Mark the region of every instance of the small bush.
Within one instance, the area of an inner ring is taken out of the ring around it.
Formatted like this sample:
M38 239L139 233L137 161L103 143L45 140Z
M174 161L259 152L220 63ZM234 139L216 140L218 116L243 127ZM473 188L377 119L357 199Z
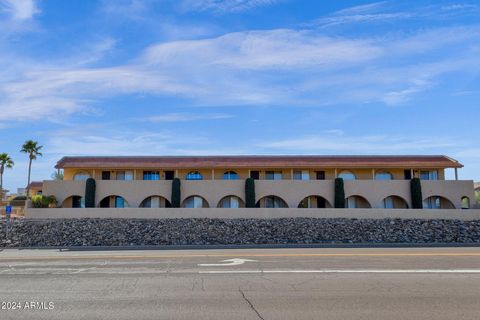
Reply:
M412 204L412 208L415 209L422 209L423 207L423 198L422 193L421 182L419 178L412 178L410 182L410 187Z
M256 201L255 188L255 182L253 178L247 178L245 182L245 204L246 208L254 208L255 206Z
M181 188L181 183L179 178L174 178L172 181L172 189L171 200L171 204L173 208L178 208L180 207L181 191L180 186Z
M32 207L35 208L56 208L58 203L54 195L50 196L37 195L32 198Z
M336 178L335 180L334 205L335 208L345 208L345 198L344 183L343 178Z
M94 208L95 206L96 183L95 179L91 178L86 179L85 192L85 207L88 208Z

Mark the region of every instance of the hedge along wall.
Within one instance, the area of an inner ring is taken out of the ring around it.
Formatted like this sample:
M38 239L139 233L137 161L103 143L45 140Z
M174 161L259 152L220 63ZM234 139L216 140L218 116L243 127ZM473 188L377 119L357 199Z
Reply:
M180 208L181 204L180 205L181 199L181 183L179 178L174 178L172 181L172 187L171 204L173 208Z
M255 188L255 182L253 178L247 178L245 182L245 204L246 208L254 208L256 203Z
M422 193L421 182L419 178L412 178L410 182L410 187L412 204L412 208L415 209L422 209L423 207L423 198Z
M344 183L343 178L336 178L335 181L334 203L334 207L337 208L345 208L345 198Z
M94 179L89 177L86 181L85 190L85 207L88 208L95 208L95 203L96 183Z

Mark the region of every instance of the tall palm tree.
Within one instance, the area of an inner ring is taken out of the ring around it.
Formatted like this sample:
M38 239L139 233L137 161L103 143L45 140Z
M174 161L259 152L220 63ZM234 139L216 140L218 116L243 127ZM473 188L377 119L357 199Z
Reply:
M31 172L32 161L36 159L37 159L38 156L42 156L41 150L43 146L38 145L38 142L31 140L29 140L24 143L22 147L21 152L29 154L29 160L28 179L28 183L26 189L26 195L28 198L29 194L29 188L30 184Z
M0 201L3 200L3 176L5 168L12 168L14 164L13 160L10 157L7 153L1 153L0 156Z

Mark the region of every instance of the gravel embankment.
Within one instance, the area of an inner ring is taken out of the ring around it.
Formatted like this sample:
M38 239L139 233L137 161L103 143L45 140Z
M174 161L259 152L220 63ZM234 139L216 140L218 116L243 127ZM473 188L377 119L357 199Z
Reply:
M89 246L174 245L243 244L302 244L325 243L480 243L480 221L399 219L323 219L319 218L249 219L199 219L164 219L160 220L144 219L61 219L38 221L16 221L10 234L6 238L4 220L0 227L0 247L63 246Z

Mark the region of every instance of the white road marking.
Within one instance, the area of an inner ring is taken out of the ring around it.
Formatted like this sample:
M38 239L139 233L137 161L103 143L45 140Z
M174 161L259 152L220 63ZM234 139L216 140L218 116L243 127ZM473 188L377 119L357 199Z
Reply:
M203 267L225 266L232 266L241 265L245 263L246 262L256 262L257 260L244 259L236 258L232 258L234 259L230 259L219 261L225 263L215 264L198 264L198 266Z
M199 271L199 273L206 274L230 274L253 273L259 273L257 274L266 273L322 273L326 274L335 273L430 273L434 274L449 273L457 273L480 274L480 269L366 269L362 270L358 269L324 269L320 270L209 270Z

